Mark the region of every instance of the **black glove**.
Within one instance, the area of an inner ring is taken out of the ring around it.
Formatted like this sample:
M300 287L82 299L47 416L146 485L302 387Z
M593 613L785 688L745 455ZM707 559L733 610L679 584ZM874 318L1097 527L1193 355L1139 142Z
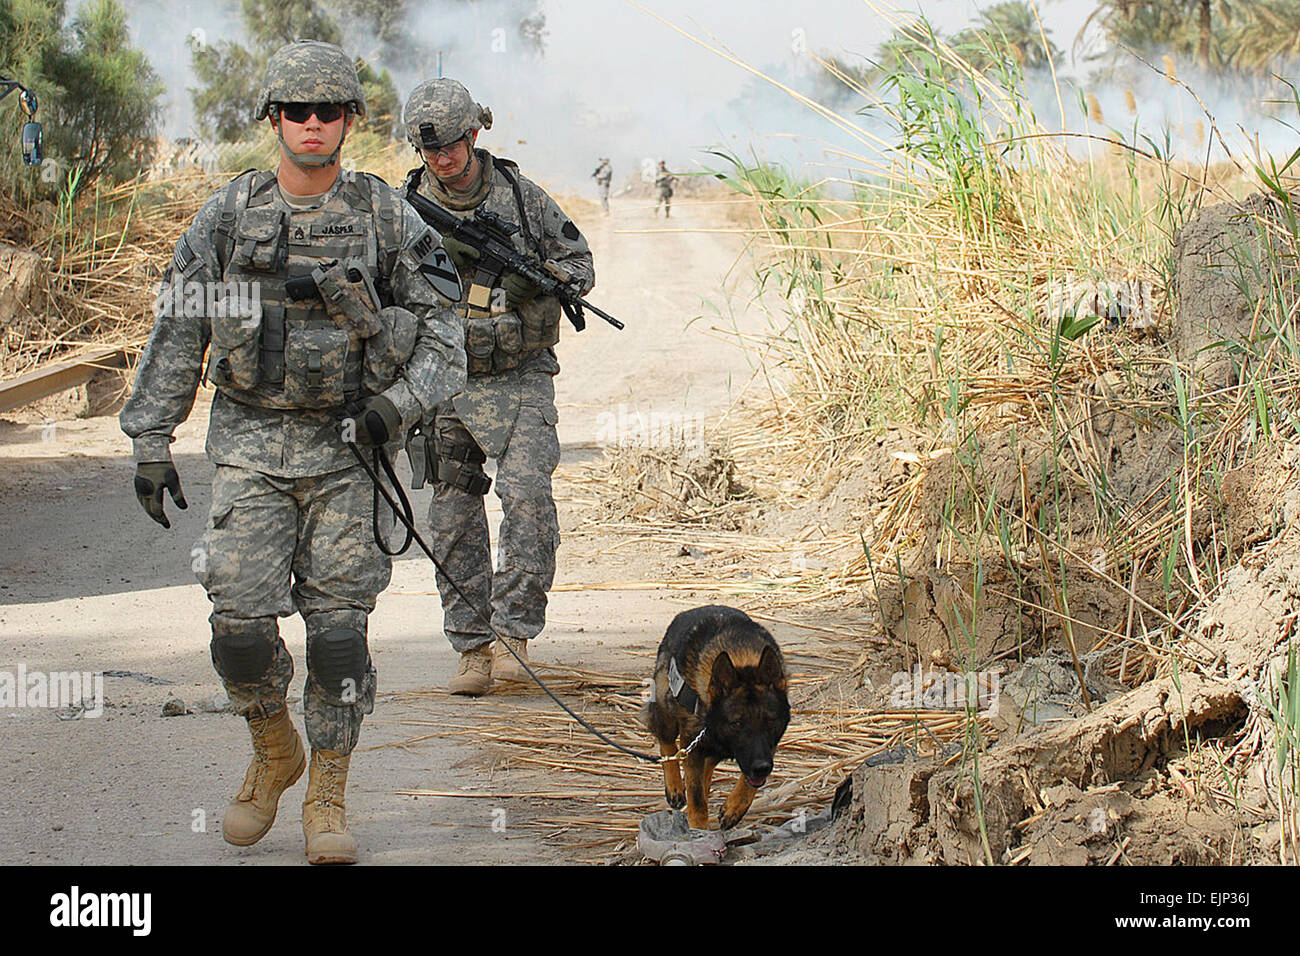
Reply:
M139 502L151 518L166 528L170 529L170 523L164 511L163 488L167 489L177 507L184 510L189 506L182 493L178 473L172 462L162 461L138 463L134 479L134 488Z
M401 434L401 417L393 402L381 394L347 406L345 422L350 418L355 424L355 444L366 447L381 446Z
M467 270L473 271L472 266L481 258L478 250L456 239L452 236L445 236L441 238L443 245L459 272Z
M515 273L507 273L502 278L500 284L506 295L506 307L510 310L516 309L520 304L530 301L540 293L542 288L529 280Z

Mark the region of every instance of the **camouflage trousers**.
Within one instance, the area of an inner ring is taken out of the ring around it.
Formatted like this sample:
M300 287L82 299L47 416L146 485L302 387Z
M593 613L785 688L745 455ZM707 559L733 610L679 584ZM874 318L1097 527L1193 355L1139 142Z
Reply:
M671 206L671 200L673 193L671 190L659 189L655 206L655 215L657 216L660 206L663 206L666 218L670 218Z
M306 478L283 478L220 463L216 468L209 525L193 550L195 572L212 602L212 660L235 710L245 716L270 715L283 709L294 667L279 631L277 617L301 613L307 629L307 673L303 691L307 733L312 747L349 754L356 744L363 716L373 711L375 675L366 644L367 616L391 577L391 561L374 544L371 521L373 504L370 480L359 466Z
M560 449L556 432L557 412L549 396L529 395L526 390L508 445L496 460L497 469L493 487L502 504L503 516L499 531L497 565L493 573L484 497L436 482L430 508L431 548L476 607L490 612L492 628L504 635L529 641L544 629L547 594L554 580L559 534L558 519L550 480L559 461ZM435 573L444 611L444 630L453 648L461 653L489 642L494 638L486 623L452 587L442 572ZM474 439L449 403L435 410L434 426L437 444L477 445Z
M609 201L611 185L609 181L598 181L598 192L604 213L609 213Z

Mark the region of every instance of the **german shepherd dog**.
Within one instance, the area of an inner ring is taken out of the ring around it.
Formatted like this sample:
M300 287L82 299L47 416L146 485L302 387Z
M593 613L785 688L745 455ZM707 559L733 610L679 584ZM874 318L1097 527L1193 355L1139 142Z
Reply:
M672 756L702 735L679 769L679 761L664 761L665 794L670 808L686 807L689 825L696 829L709 829L708 793L714 768L722 760L735 759L742 775L718 816L722 829L731 828L741 820L773 769L773 754L790 720L786 677L781 650L769 632L739 610L723 606L706 606L683 612L673 619L659 648L654 671L654 699L645 706L644 723L658 741L662 756Z

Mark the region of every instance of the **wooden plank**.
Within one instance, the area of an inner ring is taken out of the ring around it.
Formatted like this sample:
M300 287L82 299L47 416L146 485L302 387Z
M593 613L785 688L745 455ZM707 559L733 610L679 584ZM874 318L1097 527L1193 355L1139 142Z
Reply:
M122 349L107 348L91 352L72 360L37 369L0 384L0 412L25 405L44 397L70 389L87 381L100 369L123 368L126 364L126 351Z

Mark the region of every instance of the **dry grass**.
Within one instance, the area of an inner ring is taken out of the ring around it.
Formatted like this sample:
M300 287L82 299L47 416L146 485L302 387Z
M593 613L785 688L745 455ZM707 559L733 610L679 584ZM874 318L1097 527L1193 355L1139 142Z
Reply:
M212 181L196 172L167 181L126 183L116 187L91 190L75 203L43 204L32 210L7 209L7 218L25 220L31 249L41 257L42 265L34 292L46 306L40 315L24 317L6 326L0 354L0 376L10 377L96 346L141 347L153 323L153 290L169 261L178 235L177 223L190 220L211 193Z
M407 719L402 724L427 730L383 746L410 747L430 738L485 741L506 767L535 774L536 785L498 795L477 791L399 791L404 794L468 798L521 798L545 804L527 825L541 831L548 842L565 848L581 862L610 862L631 857L641 816L666 808L660 769L611 752L561 713L522 704L537 698L536 690L495 692L481 701L488 713L463 724L438 719ZM968 730L966 714L943 711L870 711L851 694L847 698L827 691L827 682L861 670L860 636L802 645L786 655L791 669L792 721L777 753L777 772L746 817L745 825L781 825L802 811L812 813L827 805L843 778L866 757L905 744L924 756L934 753L952 741L962 741ZM537 669L550 686L588 719L622 745L651 750L653 742L636 718L642 704L643 681L632 677L577 668L546 666ZM736 778L736 768L724 763L715 774L713 811ZM439 690L396 695L396 699L411 706L444 699Z

